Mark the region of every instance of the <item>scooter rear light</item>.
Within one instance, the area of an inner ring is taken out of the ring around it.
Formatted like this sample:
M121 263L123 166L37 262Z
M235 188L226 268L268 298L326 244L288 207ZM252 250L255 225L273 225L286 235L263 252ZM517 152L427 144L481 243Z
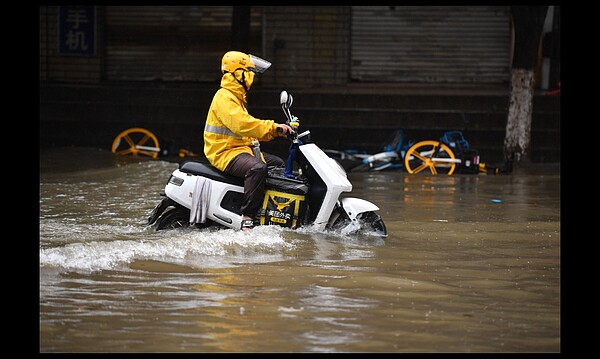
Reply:
M181 186L183 184L184 180L181 178L177 177L173 175L171 175L168 182L169 183L173 184L177 186Z

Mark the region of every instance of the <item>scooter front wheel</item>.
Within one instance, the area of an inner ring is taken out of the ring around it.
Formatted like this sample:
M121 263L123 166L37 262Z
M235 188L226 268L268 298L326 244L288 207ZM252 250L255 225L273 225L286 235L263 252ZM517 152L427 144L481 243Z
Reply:
M356 221L352 221L345 213L338 213L333 221L333 223L330 228L334 231L343 234L362 234L380 237L387 237L387 229L383 220L379 214L373 211L370 211L361 213L357 216Z
M371 211L359 214L357 218L361 224L362 231L363 233L381 237L387 237L387 230L384 221L378 213Z

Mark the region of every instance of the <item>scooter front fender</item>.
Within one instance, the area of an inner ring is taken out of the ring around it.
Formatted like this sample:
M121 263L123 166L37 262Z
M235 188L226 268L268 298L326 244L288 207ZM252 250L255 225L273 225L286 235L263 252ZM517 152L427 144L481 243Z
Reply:
M341 198L341 204L348 217L353 221L356 220L357 216L362 213L371 211L375 211L379 210L379 207L372 203L368 201L358 198L351 197Z

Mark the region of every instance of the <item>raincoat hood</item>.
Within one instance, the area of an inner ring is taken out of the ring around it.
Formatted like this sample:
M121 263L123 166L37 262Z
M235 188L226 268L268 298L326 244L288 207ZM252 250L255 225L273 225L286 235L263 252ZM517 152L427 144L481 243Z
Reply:
M243 71L239 70L234 73L224 73L221 79L220 87L228 90L245 103L247 103L247 92L241 82L245 82L246 88L250 88L253 82L254 74L250 72L246 72L243 78L242 77ZM233 76L237 76L237 78Z

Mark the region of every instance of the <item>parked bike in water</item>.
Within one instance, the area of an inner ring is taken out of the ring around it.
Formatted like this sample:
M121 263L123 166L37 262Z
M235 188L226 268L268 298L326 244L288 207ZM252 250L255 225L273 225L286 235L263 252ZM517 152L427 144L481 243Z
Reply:
M288 123L296 131L287 137L291 142L289 155L286 167L269 168L265 189L263 205L259 213L259 225L278 225L294 229L301 227L309 227L319 231L329 231L342 234L365 234L383 237L387 237L387 230L383 220L377 212L380 208L368 201L352 197L343 197L342 193L352 192L352 185L347 178L346 171L315 144L310 142L310 130L298 135L299 120L289 112L294 98L283 90L280 95L280 102ZM183 161L170 176L164 190L160 195L164 197L154 209L148 219L148 225L154 226L158 230L169 228L187 227L191 225L199 228L216 227L239 229L241 224L242 216L240 208L242 203L244 190L243 178L228 175L209 164L194 160Z

